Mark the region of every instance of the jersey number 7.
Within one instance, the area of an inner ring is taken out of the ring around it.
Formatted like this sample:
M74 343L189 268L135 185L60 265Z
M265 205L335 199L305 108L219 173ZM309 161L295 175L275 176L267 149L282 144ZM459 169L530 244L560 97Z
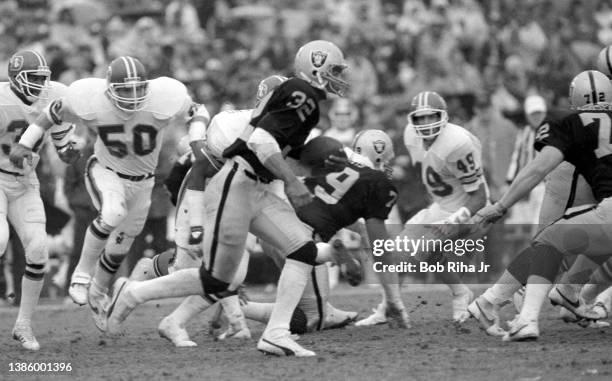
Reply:
M610 117L607 113L581 113L579 115L584 126L595 123L598 130L598 145L594 155L598 158L612 154L612 134L611 130L612 124Z

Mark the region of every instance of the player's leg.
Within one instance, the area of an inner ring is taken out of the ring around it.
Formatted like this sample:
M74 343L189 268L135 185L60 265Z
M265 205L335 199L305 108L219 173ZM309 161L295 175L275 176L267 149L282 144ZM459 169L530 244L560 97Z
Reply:
M584 301L587 304L591 304L598 295L612 285L612 258L610 258L595 270L591 275L587 283L585 284L580 293L580 299Z
M517 340L534 339L539 336L538 319L542 304L552 287L552 283L557 275L563 257L567 255L575 255L581 253L591 256L600 256L609 254L610 238L607 234L605 227L610 223L607 216L612 209L612 200L608 201L605 200L594 209L565 217L554 224L542 230L534 240L532 260L530 266L523 306L517 320L515 319L504 339L513 341ZM576 314L577 306L560 299L561 304Z
M316 245L310 238L310 232L298 218L291 206L280 198L266 191L258 204L260 209L251 225L251 232L261 239L278 248L286 259L279 278L275 305L270 317L268 324L258 343L258 349L264 352L279 355L314 356L313 352L306 350L289 338L289 326L293 312L296 308L308 281L308 277L313 267L316 263L317 251Z
M230 161L211 180L205 192L206 209L204 248L205 258L202 266L198 269L186 269L177 271L162 277L141 282L127 282L124 278L116 282L113 297L109 306L108 317L109 331L116 331L119 326L136 306L149 300L194 295L204 295L211 305L220 298L236 292L228 288L234 277L244 251L244 245L250 221L251 199L254 194L249 178L237 168L237 164Z
M12 224L23 245L26 259L26 265L24 275L22 279L22 293L19 311L13 332L14 338L21 341L24 348L37 351L40 347L32 332L31 321L38 302L43 283L45 268L48 257L46 242L45 217L43 204L40 198L38 187L30 186L23 195L11 201L8 208L8 217Z
M124 219L127 214L127 207L125 199L125 190L121 179L113 172L101 166L93 156L87 163L85 177L85 184L92 201L99 214L91 223L85 235L83 246L79 260L71 278L69 293L74 302L80 305L87 303L87 291L98 260L112 232Z

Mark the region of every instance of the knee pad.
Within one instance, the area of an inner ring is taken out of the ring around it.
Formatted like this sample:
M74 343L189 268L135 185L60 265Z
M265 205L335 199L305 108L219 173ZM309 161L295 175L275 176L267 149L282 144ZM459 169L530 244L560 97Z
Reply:
M551 245L539 244L535 243L533 247L533 256L530 269L530 275L536 275L544 278L553 283L557 275L564 255L557 249Z
M125 218L127 214L127 209L124 200L109 200L109 202L103 203L99 218L104 223L112 229L120 224Z
M529 275L529 270L531 266L533 252L534 254L533 246L529 246L520 253L514 259L507 268L507 271L524 286L527 282L527 279Z
M205 295L205 299L206 298L213 303L225 297L237 294L237 292L228 290L230 284L215 278L208 272L204 265L200 265L199 272L200 278Z
M24 250L27 263L42 264L46 264L48 258L47 241L47 236L44 232L37 234L33 234L28 241L24 243Z
M316 266L317 248L313 241L309 241L297 250L287 256L288 259L292 259L301 262L305 263L312 266Z

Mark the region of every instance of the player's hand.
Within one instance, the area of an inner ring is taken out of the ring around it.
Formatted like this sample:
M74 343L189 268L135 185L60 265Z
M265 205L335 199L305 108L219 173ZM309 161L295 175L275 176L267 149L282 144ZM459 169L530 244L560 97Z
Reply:
M26 158L28 165L32 166L33 154L32 149L29 148L21 144L15 143L11 148L9 159L14 166L20 169L25 168L23 163Z
M207 157L205 153L205 141L203 140L195 140L189 143L196 160L197 161L202 161L207 160Z
M478 224L484 226L494 223L502 218L507 212L507 208L498 202L494 203L494 204L486 206L478 211L473 217L471 222L474 224Z
M62 161L68 164L72 164L76 162L81 156L81 152L75 148L75 142L69 142L64 146L57 149L58 155Z
M292 182L285 185L285 190L286 194L294 208L299 208L308 204L313 200L313 196L308 189L303 183L296 179L296 180Z

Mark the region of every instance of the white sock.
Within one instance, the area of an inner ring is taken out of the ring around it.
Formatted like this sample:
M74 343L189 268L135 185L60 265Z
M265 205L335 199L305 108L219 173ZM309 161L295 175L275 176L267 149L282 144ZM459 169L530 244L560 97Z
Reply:
M314 267L313 271L311 271L308 277L308 281L297 306L305 313L309 324L315 324L320 321L321 327L326 314L326 309L325 307L328 299L330 286L329 283L329 273L327 264L322 264Z
M96 264L107 242L107 239L101 239L91 232L91 226L86 232L80 257L77 265L74 270L73 274L82 273L88 274L91 276L94 272Z
M96 284L100 291L105 290L107 291L111 284L111 282L120 267L125 255L111 255L105 252L100 256L100 257L96 265L94 276L92 280L91 284Z
M267 323L268 322L274 307L274 303L261 303L249 301L242 308L244 314L246 318L263 323Z
M20 306L17 318L17 321L25 321L30 322L32 318L33 312L36 307L38 303L40 294L43 284L43 280L32 280L23 275L22 279L22 283L21 298Z
M596 297L595 302L600 302L605 306L608 311L612 311L612 287L608 287L607 289L602 292Z
M184 196L187 203L188 209L188 217L190 226L203 226L204 214L205 214L204 207L205 202L204 191L190 189L186 189Z
M152 300L175 297L184 297L192 295L202 295L204 294L199 275L199 269L192 268L176 271L169 275L141 282L134 282L130 287L131 294L138 303L143 303L147 301Z
M504 271L504 272L498 281L484 292L482 295L486 300L495 305L500 305L505 302L511 299L514 293L519 290L522 286L520 282L513 277L508 271Z
M275 304L263 335L268 335L273 337L287 334L289 331L289 324L292 316L306 285L312 266L302 262L291 259L287 259L283 268L279 279Z
M458 283L456 284L447 284L451 291L453 296L465 294L470 292L469 288L464 284L462 283Z
M228 297L222 298L219 302L223 308L225 314L228 319L229 323L233 326L242 326L245 321L245 317L243 312L240 306L240 303L238 295L233 295Z
M542 305L553 285L546 279L540 276L532 275L528 278L528 283L526 288L523 305L520 316L523 320L530 321L537 321L541 310Z
M167 316L174 321L183 329L191 319L211 306L211 303L201 296L199 295L191 295L183 300L183 302L172 312Z

